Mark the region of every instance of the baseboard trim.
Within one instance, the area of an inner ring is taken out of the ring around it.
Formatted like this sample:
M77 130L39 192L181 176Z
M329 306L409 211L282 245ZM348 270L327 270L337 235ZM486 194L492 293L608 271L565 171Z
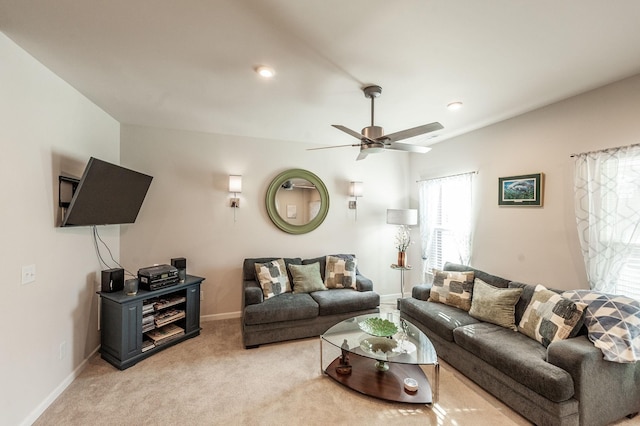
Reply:
M95 355L99 349L99 345L90 353L88 357L83 360L50 394L25 418L21 424L23 426L31 426L44 412L64 391L82 372L86 368L89 359Z
M229 319L234 319L241 318L241 312L237 311L239 312L231 312L219 314L216 314L201 316L200 319L201 322L215 321Z

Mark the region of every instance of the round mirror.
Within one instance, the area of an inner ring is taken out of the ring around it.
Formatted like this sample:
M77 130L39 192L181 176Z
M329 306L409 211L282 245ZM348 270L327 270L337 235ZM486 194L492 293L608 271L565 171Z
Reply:
M268 214L273 223L283 231L293 234L301 234L309 232L317 228L325 220L329 207L329 196L325 185L316 175L308 171L300 169L292 169L279 174L269 185L266 195L266 205Z

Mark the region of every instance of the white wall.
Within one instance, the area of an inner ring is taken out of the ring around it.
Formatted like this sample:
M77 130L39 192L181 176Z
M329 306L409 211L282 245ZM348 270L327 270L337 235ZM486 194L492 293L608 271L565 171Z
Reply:
M477 170L473 207L475 231L471 266L511 279L565 289L588 287L577 235L573 205L573 159L569 156L574 153L627 145L640 142L640 75L638 75L532 112L436 145L431 152L423 156L414 155L411 160L412 180L411 193L413 205L417 205L417 180ZM498 177L544 172L546 178L543 207L498 207Z
M386 208L408 207L406 196L408 153L387 152L370 156L364 161L354 161L359 151L350 147L331 150L307 151L308 146L300 143L157 129L122 125L121 152L123 165L151 174L154 178L136 225L122 225L121 252L123 263L132 271L156 263L168 263L171 257L187 257L187 272L205 277L202 310L204 316L237 316L241 307L241 266L244 258L275 256L309 258L334 253L354 253L358 257L361 272L373 280L376 290L383 294L399 294L399 274L389 268L397 260L393 243L394 226L386 225ZM323 180L330 195L330 208L327 218L318 229L303 235L291 235L279 230L269 219L265 205L265 193L272 179L281 172L291 168L301 168L313 172ZM243 175L243 189L235 223L229 205L228 174ZM365 195L359 199L358 221L354 221L354 211L348 209L349 181L364 181Z
M0 157L0 179L3 188L0 215L0 269L5 276L0 282L1 341L0 348L0 424L12 425L32 422L73 378L74 372L99 345L95 280L96 272L101 270L94 252L89 228L67 229L57 228L58 175L61 171L79 176L91 155L115 162L119 161L119 124L0 33L0 143L3 151ZM107 227L102 232L102 236L118 257L119 227ZM25 285L21 284L22 265L36 265L36 282ZM60 360L61 343L65 350Z

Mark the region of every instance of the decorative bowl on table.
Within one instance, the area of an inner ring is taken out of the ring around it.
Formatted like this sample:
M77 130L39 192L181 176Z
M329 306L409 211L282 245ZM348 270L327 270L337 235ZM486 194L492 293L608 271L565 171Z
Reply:
M400 352L397 352L398 343L396 340L383 337L371 337L363 339L360 343L360 348L364 351L373 355L383 356L387 358L395 356L400 355Z
M397 333L398 329L396 325L392 322L378 317L372 317L358 323L360 329L366 333L378 337L388 337L393 335Z

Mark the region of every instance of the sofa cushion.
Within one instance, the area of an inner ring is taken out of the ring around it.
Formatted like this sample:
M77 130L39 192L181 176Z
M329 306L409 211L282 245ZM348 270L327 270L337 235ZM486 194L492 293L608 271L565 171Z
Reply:
M603 352L605 360L621 363L631 363L640 361L640 302L624 296L618 296L590 290L565 291L562 295L576 301L586 303L585 321L588 331L588 338Z
M288 265L293 278L293 293L308 293L316 291L327 290L322 280L320 273L320 264L317 262L312 264L300 265Z
M474 279L474 271L459 272L455 271L445 271L433 270L434 278L430 293L429 301L444 304L468 311L470 311Z
M380 296L376 293L372 291L368 291L362 292L351 289L332 289L325 291L321 291L310 293L311 296L319 306L319 315L329 315L346 313L377 308L380 302Z
M356 258L346 259L330 255L326 257L326 263L324 284L328 288L356 288L356 270L357 260Z
M538 341L547 347L551 342L568 338L572 334L574 329L582 324L582 317L586 304L573 301L563 297L541 285L537 285L530 302L518 326L518 331Z
M263 291L264 298L267 299L280 294L291 291L291 287L283 257L275 260L263 263L254 263L256 277Z
M245 307L243 316L245 324L252 325L304 319L313 318L318 316L319 309L318 305L310 295L305 293L297 294L289 293L285 293L277 297L271 298L259 304L251 305Z
M476 278L474 286L474 295L469 313L474 318L516 331L518 330L515 323L515 306L519 299L523 289L502 288L491 286L480 279Z
M421 323L427 328L446 341L453 342L453 330L457 327L481 322L469 315L466 311L446 305L412 298L406 298L401 301L402 312L407 314Z
M562 369L546 362L546 349L536 341L503 327L487 323L478 323L456 328L453 332L455 341L458 345L533 391L555 402L566 401L574 395L574 383L569 373Z

